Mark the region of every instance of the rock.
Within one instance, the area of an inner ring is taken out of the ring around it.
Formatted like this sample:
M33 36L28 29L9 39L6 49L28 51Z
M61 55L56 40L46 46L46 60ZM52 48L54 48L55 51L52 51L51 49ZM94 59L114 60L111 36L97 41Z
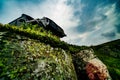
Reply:
M94 59L89 60L86 66L86 71L90 80L107 80L111 79L111 78L108 71L106 66L104 66L106 65L102 63L98 58L94 58Z
M31 39L27 37L18 35L13 32L13 33L4 32L0 32L0 34L2 37L0 40L0 80L77 80L75 69L73 64L71 55L69 52L62 50L64 49L58 48L54 48L49 45L42 43L39 40Z
M25 22L30 20L34 20L35 19L30 16L25 14L22 14L20 17L14 20L9 23L11 25L19 26Z
M40 19L40 23L41 21L42 23L46 29L47 29L53 32L53 34L59 37L63 37L66 36L66 35L61 27L57 25L54 21L46 17L42 17L44 18Z
M76 54L78 57L79 55L79 59L80 57L85 63L92 59L96 57L96 55L94 55L94 53L93 49L88 49L90 50L83 50Z
M11 25L19 26L23 24L24 23L31 23L33 25L39 25L37 26L42 27L49 31L53 32L52 33L60 38L64 37L67 35L63 32L65 31L52 20L46 17L44 17L41 19L35 19L28 15L24 14L22 14L21 17L18 18L9 23Z
M83 50L78 53L74 55L73 60L74 58L74 62L77 74L79 74L84 76L80 76L78 75L78 79L82 79L81 78L84 80L90 80L88 79L93 80L106 80L111 79L111 78L108 71L106 66L104 66L106 65L102 63L102 61L97 58L95 54L94 56L94 52L93 49L85 49L87 50Z

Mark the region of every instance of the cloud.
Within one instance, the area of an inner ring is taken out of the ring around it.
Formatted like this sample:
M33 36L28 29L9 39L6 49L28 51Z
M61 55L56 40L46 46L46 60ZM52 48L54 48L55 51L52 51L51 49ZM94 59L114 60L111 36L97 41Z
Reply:
M105 33L102 33L101 35L109 39L113 39L116 35L116 33L114 32L109 32Z
M36 4L28 2L28 0L25 2L21 2L21 3L15 0L11 1L7 1L5 4L6 7L5 8L4 14L0 16L1 17L3 18L0 18L5 20L0 20L1 21L3 22L1 23L6 23L10 22L10 21L15 19L21 15L23 13L27 14L35 18L42 18L44 16L51 18L53 20L59 25L63 28L68 35L69 36L71 32L71 29L77 26L78 26L79 22L80 22L79 19L80 18L77 18L74 14L74 13L76 9L73 8L72 5L68 5L67 2L70 0L51 0L53 1L49 0L44 0L46 1L42 2Z
M116 24L118 25L115 25L117 32L118 33L120 34L120 24Z
M68 36L61 39L69 43L79 45L94 45L109 41L111 40L118 39L120 36L119 31L120 33L119 26L120 14L118 13L119 11L119 4L114 2L117 1L119 2L119 0L114 0L116 1L110 0L94 0L96 1L88 0L35 0L37 1L31 0L2 0L4 1L4 5L1 6L3 6L1 10L0 17L0 22L5 24L15 19L20 16L23 13L27 14L33 17L34 18L41 18L44 16L48 17L54 21L63 28L65 32L67 35Z
M68 42L69 42L69 39L74 39L76 34L77 34L75 30L74 31L75 27L76 27L80 24L80 20L79 17L78 17L74 14L77 12L81 13L80 12L82 8L82 6L81 5L75 8L75 6L73 6L74 2L77 2L74 0L51 0L53 1L49 0L46 0L42 2L40 2L36 4L29 2L28 1L28 0L24 2L19 2L16 0L12 0L14 1L9 1L5 2L5 9L3 13L4 13L4 14L0 16L1 17L3 18L0 18L5 20L0 20L1 21L3 22L1 23L7 23L11 21L12 20L16 19L18 17L23 13L27 14L35 18L42 18L44 16L48 17L54 21L63 28L66 34L67 34L67 38L62 39ZM69 1L71 1L71 4L68 4ZM78 0L77 3L78 5Z
M116 7L116 3L103 5L103 2L102 4L98 4L97 7L96 5L94 11L92 13L92 18L86 18L86 21L83 21L82 24L81 24L76 28L78 33L78 34L75 35L77 36L76 40L73 40L77 42L74 44L85 45L93 45L93 44L95 45L103 43L109 41L117 39L119 39L118 35L119 37L120 35L118 34L117 36L116 29L115 25L119 23L119 16L115 13ZM84 36L82 38L76 35ZM119 29L117 29L118 32ZM118 28L118 26L116 27ZM85 34L87 35L84 35Z

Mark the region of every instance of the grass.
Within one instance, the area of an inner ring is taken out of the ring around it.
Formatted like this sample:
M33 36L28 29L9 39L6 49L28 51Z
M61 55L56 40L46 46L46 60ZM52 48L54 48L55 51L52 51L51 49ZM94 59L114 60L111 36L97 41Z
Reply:
M64 51L68 51L72 54L78 53L81 50L89 48L93 48L97 57L99 57L103 62L104 63L106 64L110 73L110 76L111 74L113 80L119 80L120 78L120 64L119 66L120 62L120 39L118 40L113 41L99 45L95 46L88 47L86 46L78 46L66 43L66 42L60 40L57 36L53 35L50 31L47 31L41 27L40 27L36 25L24 24L18 27L17 26L5 25L0 24L0 31L4 31L7 32L8 35L6 36L13 35L11 38L14 38L14 34L21 35L19 36L24 36L29 38L34 39L51 46L55 48L60 48L66 50ZM3 47L5 46L1 46L0 50ZM1 64L0 64L1 66L3 65Z
M99 45L96 46L92 46L93 50L94 48L95 53L100 59L101 61L102 59L103 63L105 63L108 68L108 69L113 80L119 80L120 78L120 64L119 66L120 62L120 46L119 48L120 44L120 39L113 41Z
M82 47L66 43L66 42L60 40L57 36L53 35L50 31L47 31L41 27L40 27L36 25L32 25L28 24L26 25L22 25L18 27L17 26L13 26L6 24L8 25L4 25L0 24L0 31L9 31L9 32L18 34L23 36L30 37L28 38L39 40L41 42L46 43L44 44L49 44L53 47L56 47L61 48L65 50L70 51L70 53L74 53L73 54L78 52L82 49L89 48L85 46L82 46Z

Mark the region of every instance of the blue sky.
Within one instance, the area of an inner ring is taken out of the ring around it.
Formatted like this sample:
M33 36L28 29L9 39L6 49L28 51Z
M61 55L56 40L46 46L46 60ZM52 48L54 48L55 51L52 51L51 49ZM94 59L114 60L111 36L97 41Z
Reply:
M68 36L61 39L69 43L79 45L95 45L99 44L113 40L120 39L120 8L119 3L120 5L120 0L0 0L0 23L6 24L15 19L19 17L24 13L29 15L33 17L34 18L41 18L45 16L48 17L53 20L64 29L64 30L67 35Z

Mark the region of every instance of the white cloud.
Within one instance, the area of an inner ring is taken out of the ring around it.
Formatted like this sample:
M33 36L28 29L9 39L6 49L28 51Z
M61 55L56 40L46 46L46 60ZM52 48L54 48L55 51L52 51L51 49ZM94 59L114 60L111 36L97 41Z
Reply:
M75 9L73 6L74 5L68 5L67 2L68 1L70 0L45 0L44 2L36 4L36 5L31 3L27 4L25 4L19 5L19 3L14 1L10 1L6 2L6 5L5 14L0 16L4 17L1 19L5 19L0 21L2 21L2 23L6 23L10 22L10 21L15 19L21 15L23 13L27 14L35 18L42 18L44 16L48 17L54 21L63 28L65 32L67 35L67 41L66 39L62 39L68 42L70 40L68 39L73 39L75 37L76 33L75 31L71 30L72 29L73 29L80 24L80 20L79 17L77 17L74 15L75 11L79 11L77 10L78 8ZM80 11L80 7L79 5L79 9Z
M89 26L94 27L94 30L82 33L82 34L78 32L74 32L76 33L72 35L74 37L72 37L68 40L65 41L69 41L69 42L74 44L81 45L95 45L110 41L111 41L111 39L107 38L102 36L101 34L109 32L114 32L116 31L115 24L119 23L118 22L117 19L118 21L118 15L115 14L115 10L116 4L111 4L104 6L100 6L98 5L95 10L95 13L93 13L94 15L92 19L89 21L93 22L95 22L95 24L91 26L92 25L88 24L87 23L86 21L86 25ZM118 39L120 35L118 33L112 40L113 40ZM70 42L69 40L71 40ZM88 22L89 23L91 22Z
M76 10L71 6L73 5L68 5L66 4L67 0L45 0L44 2L37 4L36 5L31 3L32 4L24 4L20 7L21 6L16 6L20 4L13 1L6 2L7 7L5 7L9 9L6 9L5 13L7 14L5 15L9 17L7 18L4 16L4 20L6 18L6 19L7 20L2 23L7 23L12 20L13 20L13 17L15 20L15 16L17 18L19 16L23 13L25 13L35 18L42 18L44 16L51 18L53 20L64 29L67 31L66 29L70 29L72 27L76 27L79 23L79 19L74 16L74 11Z
M97 24L94 25L94 29L96 29L90 32L89 33L89 34L86 39L82 42L83 44L90 45L94 44L95 45L110 41L111 41L111 40L105 37L101 36L102 33L113 32L115 32L115 25L117 22L116 21L118 17L117 16L114 12L115 12L115 9L116 5L114 4L109 4L111 5L101 6L96 7L95 16L94 14L93 20L97 20L96 21L98 20ZM104 19L100 18L102 17L102 15L108 16ZM112 39L118 39L118 37L114 36L116 37Z
M75 30L76 27L81 24L81 19L80 17L82 16L81 12L82 12L85 5L86 4L82 4L80 0L50 0L46 0L41 3L34 4L32 3L23 4L21 5L13 0L14 1L10 1L6 2L5 6L4 14L2 15L0 15L0 21L2 21L2 23L6 23L10 22L10 21L15 19L21 15L23 13L27 14L35 18L42 18L44 16L48 17L54 21L63 28L65 32L67 35L68 36L62 39L62 40L66 41L66 42L78 45L84 45L99 44L107 41L109 40L100 35L103 33L111 31L114 31L115 29L114 25L116 24L117 17L115 13L114 13L116 5L115 4L105 5L107 6L98 5L96 8L93 18L91 20L85 21L88 22L85 27L86 27L90 28L91 26L90 22L88 21L96 21L96 24L92 25L94 28L94 30L89 32L81 33L80 32ZM77 7L73 6L73 5L75 1L77 1L78 5ZM79 14L78 16L74 15L75 12L78 12ZM71 1L71 4L67 4L68 1ZM104 20L103 18L105 17L103 15L107 16ZM119 34L116 35L118 35L120 36ZM89 25L90 27L88 27Z

